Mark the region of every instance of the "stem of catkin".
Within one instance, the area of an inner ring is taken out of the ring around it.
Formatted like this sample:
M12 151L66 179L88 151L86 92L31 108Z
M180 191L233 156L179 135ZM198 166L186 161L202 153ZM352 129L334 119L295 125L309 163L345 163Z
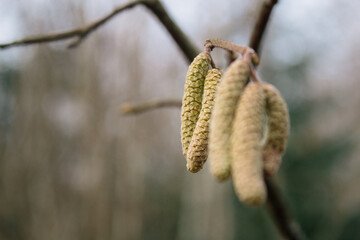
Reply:
M231 140L232 166L232 177L235 190L240 200L246 204L251 205L258 205L263 204L266 200L266 188L263 177L263 171L262 150L261 141L264 129L265 105L265 93L260 83L249 83L246 87L240 99L236 112L233 127L233 132Z

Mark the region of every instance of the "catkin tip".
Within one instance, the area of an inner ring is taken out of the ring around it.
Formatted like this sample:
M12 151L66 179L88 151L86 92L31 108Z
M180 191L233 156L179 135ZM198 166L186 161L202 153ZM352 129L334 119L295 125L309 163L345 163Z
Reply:
M260 194L256 194L245 197L242 200L242 202L248 205L257 206L263 205L266 201L267 196L266 193L267 192L264 192Z
M222 182L223 182L229 179L231 175L231 174L230 170L226 169L226 170L216 172L216 174L213 173L213 175L217 181Z

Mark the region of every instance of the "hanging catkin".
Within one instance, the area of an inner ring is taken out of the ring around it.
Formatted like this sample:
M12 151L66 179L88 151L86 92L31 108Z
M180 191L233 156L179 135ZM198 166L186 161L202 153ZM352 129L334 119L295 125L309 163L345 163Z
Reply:
M273 85L266 83L262 83L266 96L266 110L268 118L267 122L268 129L267 138L263 149L264 171L267 176L271 176L275 174L279 167L282 160L282 155L284 154L289 133L289 118L288 109L286 103L281 95L277 89Z
M190 65L187 73L182 104L181 119L181 135L183 155L186 157L191 140L200 112L205 78L210 66L211 58L209 54L205 52L202 52L196 57Z
M209 147L210 165L211 171L215 178L220 181L228 179L231 173L230 166L230 139L235 111L237 103L249 76L249 67L247 61L240 59L232 63L228 68L223 77L216 94L213 112L210 123Z
M201 111L191 141L188 151L187 156L187 169L191 172L197 172L202 169L203 165L207 159L208 153L208 147L209 123L214 103L215 95L217 87L222 75L222 70L215 68L208 71L205 81L203 98Z
M232 168L232 177L235 190L240 200L246 204L253 205L259 205L265 202L266 198L266 188L263 177L263 171L262 150L261 141L264 129L265 107L265 93L260 83L252 83L247 85L240 99L236 112L233 127L233 133L231 138Z

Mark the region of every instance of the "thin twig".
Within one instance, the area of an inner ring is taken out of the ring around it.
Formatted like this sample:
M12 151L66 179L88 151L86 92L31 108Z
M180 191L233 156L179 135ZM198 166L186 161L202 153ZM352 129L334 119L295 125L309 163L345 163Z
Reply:
M211 53L212 49L209 47L205 47L205 48L204 52L208 54L211 60L210 65L211 63L212 68L216 68L216 65L211 55Z
M241 54L244 55L246 51L248 51L249 48L245 46L240 46L224 40L218 39L207 39L204 44L205 48L212 48L217 47L222 48L226 50L236 52Z
M254 28L251 35L249 43L249 47L253 49L258 55L260 51L260 49L259 48L267 25L273 8L278 1L279 0L265 0L263 4Z
M131 114L135 114L142 113L146 111L152 110L165 107L175 107L180 108L182 104L182 100L158 100L156 101L150 101L145 103L137 104L126 103L122 105L120 110L122 114L126 115Z
M259 63L259 58L255 51L252 49L246 46L240 46L230 42L224 40L218 39L207 39L204 44L205 48L205 51L214 50L212 49L216 47L224 49L231 52L239 53L244 56L247 55L249 56L247 57L251 57L251 60L254 65L258 65Z
M199 51L192 43L173 20L169 15L164 7L159 0L138 0L129 3L117 8L107 15L84 27L63 32L39 36L26 38L3 44L0 44L0 49L4 49L17 46L35 44L57 41L77 37L77 39L71 43L70 43L68 47L71 48L77 47L88 35L97 29L118 14L139 4L146 6L160 21L165 27L172 37L184 54L187 60L191 61L195 58Z
M260 83L261 82L257 74L253 65L249 63L250 73L250 75L254 82Z
M84 28L84 29L78 36L77 40L76 40L69 45L68 47L71 48L77 47L88 35L95 30L100 26L104 24L113 17L119 13L125 10L133 7L137 5L137 4L141 4L144 2L139 0L137 1L131 2L127 4L122 7L116 9L106 16L96 21Z
M75 29L63 32L45 35L26 38L3 44L0 44L0 49L4 49L17 46L23 45L36 44L40 43L57 41L75 37L79 38L68 46L69 48L78 46L81 42L85 38L92 32L105 23L113 17L119 13L125 10L133 7L137 5L142 3L144 1L135 1L129 3L114 10L109 14L98 20L82 28Z

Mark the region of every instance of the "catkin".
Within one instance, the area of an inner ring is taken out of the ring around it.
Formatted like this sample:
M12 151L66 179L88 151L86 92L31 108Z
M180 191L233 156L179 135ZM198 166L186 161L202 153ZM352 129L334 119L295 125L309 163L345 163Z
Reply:
M277 89L272 85L267 83L263 83L262 85L266 95L266 101L267 123L268 129L267 138L265 144L263 148L264 172L268 176L273 176L277 171L279 167L282 160L282 155L284 154L289 133L289 118L288 109L286 103L281 95Z
M217 87L222 75L222 70L215 68L208 71L205 81L204 87L204 91L202 103L202 107L200 113L191 141L190 145L188 149L187 158L187 169L191 172L197 172L201 170L203 165L207 159L208 153L208 144L209 126L209 122L211 115L214 103L215 95Z
M240 99L235 115L233 127L233 133L231 138L232 168L232 177L235 190L240 200L246 204L253 205L259 205L264 203L266 199L266 188L263 177L263 171L262 150L261 141L264 129L265 107L265 93L260 83L250 83L245 89Z
M209 54L205 52L202 52L196 57L190 65L187 73L182 104L181 119L181 135L183 155L186 157L193 133L200 113L201 107L204 84L205 78L210 66L211 58Z
M222 181L228 179L231 173L230 163L231 159L230 152L230 139L235 111L237 103L249 76L249 67L247 61L240 59L232 63L228 68L223 77L216 94L214 107L210 123L209 146L210 168L213 175L217 180Z

